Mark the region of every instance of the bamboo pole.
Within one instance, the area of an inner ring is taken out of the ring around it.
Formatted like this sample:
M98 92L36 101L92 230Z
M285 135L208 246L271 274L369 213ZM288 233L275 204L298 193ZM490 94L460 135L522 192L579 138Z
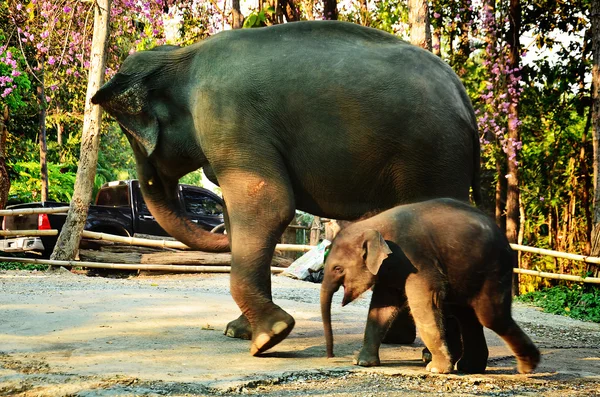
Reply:
M41 208L28 208L24 209L4 210L0 210L0 216L14 216L20 215L43 214L50 214L63 213L67 213L69 209L68 205L67 207Z
M129 270L144 270L161 271L184 272L222 273L230 273L232 266L201 266L179 265L138 264L131 264L105 263L78 261L63 261L27 258L0 257L0 261L17 262L55 266L68 266L94 268ZM271 273L276 274L283 272L284 268L271 267Z
M58 231L53 229L49 230L0 230L0 236L33 236L31 237L40 236L53 236L58 234Z
M580 255L566 253L550 250L526 246L515 244L511 244L511 247L515 250L543 255L572 260L595 264L600 264L600 257L595 257Z
M536 276L538 277L554 279L570 281L587 283L596 284L600 284L600 278L587 277L583 277L572 275L560 274L544 272L534 270L524 269L520 269L516 268L512 270L515 273Z

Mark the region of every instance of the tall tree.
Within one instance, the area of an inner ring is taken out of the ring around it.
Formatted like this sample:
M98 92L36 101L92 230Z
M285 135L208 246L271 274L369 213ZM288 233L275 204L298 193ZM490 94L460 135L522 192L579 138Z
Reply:
M411 43L431 51L432 49L432 42L428 8L428 4L426 0L409 0L408 3L410 32L410 39Z
M508 67L510 71L508 75L507 90L507 97L509 104L508 111L507 142L506 146L507 168L507 187L506 210L506 234L510 243L518 243L518 239L520 223L520 212L519 175L518 169L519 153L519 148L521 144L520 131L519 111L518 107L519 101L518 83L520 74L520 57L521 47L520 43L521 27L521 9L520 0L510 0L509 13L509 28L506 42L511 46L508 58Z
M231 22L232 29L241 29L243 25L244 17L242 13L241 14L240 4L240 0L232 0L232 24Z
M328 20L337 20L338 18L337 0L324 0L323 19Z
M110 30L109 24L111 7L111 0L97 0L94 7L94 30L92 42L84 118L79 165L73 196L65 224L60 234L54 251L51 258L57 260L71 260L75 258L87 216L89 205L91 200L94 180L97 164L100 133L100 125L102 113L100 106L91 104L91 99L94 94L103 84L106 64L107 47Z
M593 141L593 160L594 176L593 183L594 189L593 212L593 223L591 251L591 256L600 256L600 0L591 0L591 19L592 41L592 119Z

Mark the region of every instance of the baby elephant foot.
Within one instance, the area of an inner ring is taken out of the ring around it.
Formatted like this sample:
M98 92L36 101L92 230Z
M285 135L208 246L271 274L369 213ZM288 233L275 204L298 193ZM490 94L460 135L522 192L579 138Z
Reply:
M353 358L353 364L356 365L365 367L380 366L380 360L378 355L376 352L375 354L367 352L362 348L357 357Z
M435 357L432 361L427 364L426 369L428 372L441 374L445 374L452 373L453 371L453 367L452 363L448 360L436 360Z
M463 356L456 364L456 370L462 373L471 374L484 374L487 366L487 357L485 357L485 360L481 359L472 359L474 358L468 359Z
M254 356L258 355L266 351L276 345L287 337L292 330L295 324L295 320L287 313L277 306L266 318L258 320L262 321L256 325L252 332L253 337L250 352Z
M248 340L252 340L252 329L250 323L246 317L242 314L241 316L227 324L224 334L229 337L243 339Z
M422 360L424 363L428 363L432 361L432 357L431 353L428 348L425 347L422 351Z
M535 350L531 352L531 354L525 357L518 357L517 362L517 369L520 374L529 374L533 372L541 360L541 356L539 351L536 347Z

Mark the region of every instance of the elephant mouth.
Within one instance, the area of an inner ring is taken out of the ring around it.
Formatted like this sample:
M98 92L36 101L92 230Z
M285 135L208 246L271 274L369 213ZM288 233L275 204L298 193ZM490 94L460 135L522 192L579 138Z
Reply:
M344 288L344 294L342 302L342 307L343 307L352 302L354 299L353 295L351 290Z

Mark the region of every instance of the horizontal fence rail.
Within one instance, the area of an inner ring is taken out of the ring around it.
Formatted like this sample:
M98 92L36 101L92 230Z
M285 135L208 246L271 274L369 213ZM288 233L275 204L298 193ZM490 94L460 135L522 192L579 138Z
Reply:
M587 277L583 277L572 275L543 272L534 270L517 268L512 270L515 273L535 276L543 278L555 279L562 280L570 281L587 283L596 284L600 284L600 278Z

